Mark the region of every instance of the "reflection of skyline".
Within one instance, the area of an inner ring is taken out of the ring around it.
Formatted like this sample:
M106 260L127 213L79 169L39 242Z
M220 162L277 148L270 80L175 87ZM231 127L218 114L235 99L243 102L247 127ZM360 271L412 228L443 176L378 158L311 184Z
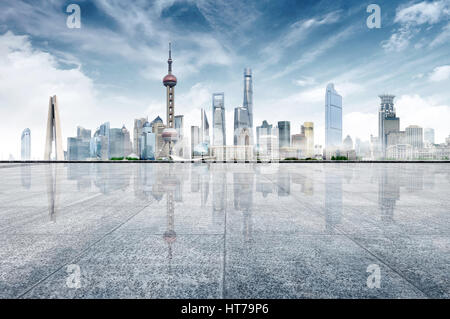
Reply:
M281 165L272 170L261 170L261 166L251 164L246 171L229 169L229 164L205 164L185 166L165 165L138 165L80 163L76 164L51 165L45 170L48 207L51 219L55 220L59 205L59 198L64 177L70 181L75 181L76 189L80 191L99 192L106 195L117 191L126 192L130 189L135 198L145 201L156 199L159 203L167 193L168 182L174 175L178 179L171 190L172 202L182 203L187 195L190 200L198 201L200 208L210 207L211 219L214 225L223 225L223 217L229 203L228 199L233 193L233 208L243 213L244 218L243 233L247 239L251 238L253 211L253 207L258 199L274 195L279 198L302 195L313 198L318 195L314 191L321 177L311 171L300 172L290 170L288 166ZM357 170L348 170L344 172L337 170L326 170L323 176L325 225L328 230L341 223L344 206L344 199L347 195L351 201L351 192L345 193L346 187L359 182L365 177L369 183L378 183L378 196L376 201L382 222L393 222L397 203L401 198L402 193L406 196L411 193L434 188L434 180L438 170L425 173L425 169L419 168L412 171L407 168L399 169L390 166L390 168L377 170L373 181L371 174L356 177ZM32 166L24 165L20 169L22 187L27 190L32 190ZM229 193L226 188L228 180L233 182L233 192ZM188 191L182 187L185 182L189 182Z

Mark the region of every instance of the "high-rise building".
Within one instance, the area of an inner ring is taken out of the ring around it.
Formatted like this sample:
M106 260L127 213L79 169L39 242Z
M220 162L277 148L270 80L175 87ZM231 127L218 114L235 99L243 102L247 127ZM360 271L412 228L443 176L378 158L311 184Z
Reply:
M291 144L290 122L288 121L279 121L278 123L279 137L279 148L289 148Z
M305 157L306 157L307 141L304 132L300 134L296 134L292 135L292 147L297 150L297 154L298 154L300 158Z
M86 160L91 157L90 151L91 141L91 130L78 126L77 129L77 137L69 137L67 140L67 160L74 161L81 161Z
M342 144L343 144L344 151L345 150L352 150L353 148L353 141L351 137L349 136L351 135L347 135Z
M46 138L44 157L44 160L51 160L53 151L53 141L54 143L54 150L55 152L53 158L58 161L60 160L64 160L64 152L62 146L61 121L60 123L59 108L58 103L56 95L52 96L54 97L50 97L49 102L48 119L47 121Z
M212 97L212 109L213 131L213 146L226 146L226 132L224 98L224 93L214 93Z
M139 148L139 141L141 134L142 136L143 128L144 124L148 122L148 116L147 118L143 118L135 119L134 121L133 140L133 152L137 155L138 155L142 152L141 151Z
M266 135L270 134L271 130L273 126L268 124L269 123L265 120L264 119L261 126L257 126L256 129L256 145L258 150L261 147L260 138L262 135Z
M253 128L253 93L252 76L252 72L251 68L246 68L244 71L244 96L243 107L247 109L248 111L249 122L249 126L252 130Z
M424 143L428 145L432 145L435 144L435 132L433 128L425 128L424 131Z
M162 119L158 116L158 117L154 119L151 123L152 131L155 135L156 142L155 149L155 158L158 158L163 156L164 154L164 145L165 143L162 135L166 127L163 123Z
M184 136L184 115L176 115L175 118L175 123L174 121L176 131L177 131L179 141L180 140L182 140Z
M326 149L331 151L337 149L341 145L342 141L342 97L336 91L332 83L327 86L326 90L325 103L325 129Z
M312 122L306 122L302 125L301 130L303 135L304 134L306 138L306 156L311 157L315 156L314 139L314 123Z
M244 71L244 97L243 106L235 108L234 119L234 146L253 145L253 94L252 77L252 73L250 68L246 68Z
M393 102L395 95L384 94L379 96L381 100L379 111L379 129L378 127L379 135L378 134L381 151L382 156L385 157L387 144L387 137L389 133L394 132L400 132L400 118L396 117L396 113Z
M110 123L106 122L99 127L94 134L93 138L91 138L90 147L90 157L103 160L110 160Z
M123 152L125 158L133 152L131 139L130 137L130 133L125 126L124 124L122 128L123 144ZM138 156L140 155L136 154L134 154Z
M257 140L257 155L260 160L272 160L279 159L279 131L278 127L274 127L265 120L262 123L262 125L256 128Z
M423 148L423 131L422 127L415 125L411 125L405 128L406 135L406 143L410 145L414 148L419 148L419 149Z
M166 98L167 125L162 134L163 139L165 144L163 145L168 145L168 150L167 155L170 156L172 155L172 147L174 143L178 140L178 136L177 132L175 128L174 118L175 114L175 87L177 84L177 79L172 73L172 64L173 62L171 54L171 43L169 43L168 73L163 79L163 84L166 88L166 92L167 100Z
M31 156L31 132L29 128L27 128L22 132L21 139L21 159L24 160L30 160Z
M200 135L201 142L206 144L209 145L210 143L209 126L209 122L205 111L202 107L201 112L201 125L200 130L201 137Z
M241 141L247 141L249 146L253 144L250 124L249 119L249 114L247 109L242 107L236 107L234 114L234 145L236 146L240 145Z
M139 143L140 143L140 148L141 152L139 155L140 159L147 160L155 160L156 144L156 136L152 131L152 127L150 123L146 122L143 127L143 131L141 135Z
M191 126L191 154L192 158L194 157L194 153L195 147L201 143L200 138L200 128L197 126Z

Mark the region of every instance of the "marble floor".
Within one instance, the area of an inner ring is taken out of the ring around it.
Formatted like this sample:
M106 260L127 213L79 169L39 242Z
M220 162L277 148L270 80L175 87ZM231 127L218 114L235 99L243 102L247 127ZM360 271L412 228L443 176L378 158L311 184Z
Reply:
M62 164L0 165L0 298L450 298L450 164L376 163L222 164L68 163Z

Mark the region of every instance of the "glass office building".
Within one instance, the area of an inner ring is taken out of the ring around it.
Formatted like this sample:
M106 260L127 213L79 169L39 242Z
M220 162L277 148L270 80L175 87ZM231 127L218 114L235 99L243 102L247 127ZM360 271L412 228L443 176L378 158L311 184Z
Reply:
M339 147L342 143L342 98L336 91L332 83L327 86L326 90L325 103L325 129L326 149L334 149Z
M217 146L226 146L226 129L225 118L224 97L224 93L214 93L212 97L212 103L213 135L213 141L212 145Z
M282 148L290 147L291 143L290 122L288 121L280 121L279 123L278 121L279 137L279 147Z
M31 156L31 132L29 128L27 128L22 132L21 139L21 159L24 160L30 160Z

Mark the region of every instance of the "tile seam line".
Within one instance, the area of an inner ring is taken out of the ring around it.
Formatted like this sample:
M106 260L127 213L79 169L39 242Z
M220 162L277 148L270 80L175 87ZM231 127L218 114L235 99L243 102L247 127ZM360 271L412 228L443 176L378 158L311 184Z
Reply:
M346 233L340 229L333 225L332 228L355 244L356 245L368 253L399 276L401 278L411 285L413 287L423 294L427 299L431 298L430 296L408 279L401 275L400 272L391 266L380 257L375 254L358 242L353 239ZM279 187L283 188L282 186L278 184L264 176L263 177L267 179ZM293 197L297 202L301 203L294 195Z
M84 255L93 247L98 244L114 232L132 219L139 214L146 208L153 203L149 203L148 205L142 208L137 212L115 227L84 249L77 255L68 262L59 267L48 275L41 279L23 292L14 298L21 299L25 297L29 292L38 286L68 265L69 265L80 259Z

